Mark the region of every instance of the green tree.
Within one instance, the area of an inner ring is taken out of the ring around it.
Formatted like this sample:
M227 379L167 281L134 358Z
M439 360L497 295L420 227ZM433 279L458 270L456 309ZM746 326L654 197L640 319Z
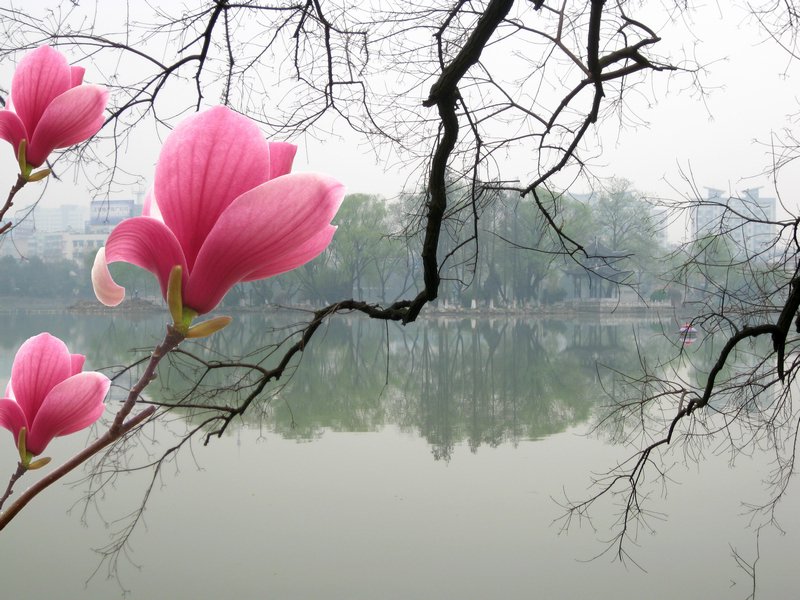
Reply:
M399 240L388 235L392 228L389 209L385 200L378 195L353 194L346 196L334 221L338 229L328 250L315 260L289 275L294 284L293 297L303 297L315 303L330 302L346 297L373 300L386 300L391 278L398 267L406 263L404 246Z
M649 207L632 187L630 182L624 179L612 179L608 188L601 196L594 208L593 213L599 241L614 251L633 253L645 247L652 242L652 235L654 231L654 224Z

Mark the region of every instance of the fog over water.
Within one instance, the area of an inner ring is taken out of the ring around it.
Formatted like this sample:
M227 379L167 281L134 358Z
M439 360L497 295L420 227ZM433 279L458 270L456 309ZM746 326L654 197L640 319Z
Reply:
M601 473L630 455L632 449L610 444L607 433L590 431L605 403L600 383L610 374L595 364L632 369L638 357L633 338L653 356L667 357L676 350L655 320L570 318L430 319L406 328L385 325L358 318L336 318L309 349L286 386L205 448L198 437L164 466L112 579L106 579L109 567L93 549L104 547L129 523L153 472L146 470L120 476L86 503L87 483L78 472L36 499L2 535L4 593L11 597L117 598L123 585L131 598L566 598L605 598L682 597L746 597L752 583L731 556L731 544L750 561L756 556L756 539L740 503L762 500L763 459L741 457L733 468L710 448L687 466L679 448L663 456L673 482L665 489L654 485L649 501L653 516L626 548L645 571L601 555L618 509L610 501L594 512L595 520L560 534L561 500L585 497L593 473ZM29 314L15 313L0 351L0 379L7 377L15 349L24 338L45 329L86 350L88 368L129 363L160 336L164 316ZM800 583L794 561L799 548L800 512L788 503L778 510L786 536L765 528L759 537L758 590L767 597L783 597ZM219 337L186 348L203 355L232 354L267 343L270 328L297 320L297 314L240 315ZM162 454L203 416L197 411L177 410L143 432L123 460L130 468ZM57 440L48 450L56 462L87 441L84 433ZM164 388L154 384L150 398L164 400L181 387L174 374ZM5 469L14 470L13 443L7 435ZM698 347L695 363L703 366L702 347ZM37 577L30 577L30 564L37 564Z

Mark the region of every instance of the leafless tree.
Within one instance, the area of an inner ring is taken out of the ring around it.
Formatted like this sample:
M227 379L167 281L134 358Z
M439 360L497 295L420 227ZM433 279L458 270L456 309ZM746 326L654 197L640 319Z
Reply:
M759 201L757 190L728 193L717 190L697 190L692 173L685 173L680 199L669 206L688 222L693 236L673 253L673 269L663 285L673 292L689 321L676 320L665 325L664 334L675 341L675 352L667 359L641 355L638 373L607 370L605 380L609 382L604 409L598 417L595 429L635 449L629 459L596 476L592 493L587 498L566 497L563 527L590 517L603 501L611 499L619 510L615 531L606 548L622 560L634 560L628 549L640 531L650 529L650 520L663 518L650 510L650 495L672 483L671 460L699 461L706 451L727 452L730 462L757 452L771 458L771 469L765 477L767 497L744 503L750 511L758 551L758 533L766 524L780 528L776 511L786 493L795 468L800 412L795 402L800 326L800 298L798 220L795 207L786 204L780 193L781 174L798 158L797 133L790 127L763 140L774 158L764 171L773 182L779 214L770 211ZM750 4L751 15L764 32L787 52L787 66L797 58L798 7L792 2L759 2ZM748 563L737 550L733 552L738 565L752 578L755 597L755 561Z
M673 339L675 350L671 356L658 358L641 354L638 372L606 371L607 390L605 406L598 417L596 429L636 450L628 460L595 477L593 494L583 500L566 499L563 526L588 517L601 500L614 498L620 511L616 531L608 546L620 559L629 560L628 545L656 514L650 513L648 496L672 481L667 465L676 457L697 462L706 451L727 452L732 465L740 457L760 452L772 457L772 469L766 478L768 499L748 504L755 526L778 525L775 510L785 494L794 469L800 412L794 401L800 337L800 282L798 272L797 218L781 219L765 214L756 200L747 193L737 196L686 196L680 208L689 214L696 236L674 252L675 267L665 285L678 290L689 322L675 321L665 325L664 335Z
M153 419L177 409L191 413L191 425L175 446L149 463L156 479L162 462L198 435L207 443L225 432L238 417L269 400L275 385L298 368L299 357L331 315L355 311L374 319L412 323L438 295L442 279L451 276L454 252L442 253L444 235L452 238L446 247L480 252L481 211L497 189L511 190L538 207L565 252L579 261L586 256L585 243L566 234L554 199L577 178L591 177L590 163L603 150L597 126L606 119L627 119L626 97L655 77L685 77L688 85L695 84L699 66L683 57L659 55L660 37L640 3L628 1L446 0L381 2L213 0L178 10L163 6L146 13L131 2L124 23L107 23L103 15L85 13L82 7L58 2L42 13L12 8L0 8L0 58L15 58L23 50L48 42L102 74L113 93L109 117L99 139L57 159L52 167L74 159L108 188L136 179L125 154L143 130L163 134L182 115L219 101L258 120L269 135L281 138L354 136L406 172L410 189L423 189L418 215L419 245L411 249L423 266L417 294L386 305L369 304L358 298L343 299L310 313L305 321L286 331L257 357L206 356L185 348L170 353L172 368L193 378L189 390L159 404ZM599 426L614 424L616 437L640 445L635 458L600 481L598 494L584 503L571 503L572 514L585 514L597 498L624 488L619 551L633 521L647 514L639 492L651 471L663 477L656 455L679 436L686 448L708 432L727 435L733 448L749 442L745 424L759 422L757 440L776 439L792 422L790 383L794 380L796 354L790 329L800 301L795 264L797 222L775 222L795 240L766 272L753 254L732 254L719 266L705 242L684 249L686 260L671 284L704 293L696 324L728 336L724 346L715 353L705 385L688 382L681 371L666 373L642 358L642 375L618 373L635 395L622 396L615 392L613 409ZM772 340L770 351L753 350L747 377L724 372L744 343L761 336ZM96 485L101 487L121 469L111 452L96 461ZM794 463L792 445L777 465L776 486L786 479ZM683 2L663 2L660 17L674 18L692 9ZM717 277L719 268L746 279L738 289ZM236 382L223 391L213 382L216 371ZM131 533L127 527L109 548L113 556ZM505 166L526 163L522 180ZM794 32L794 9L781 12L790 21L786 36ZM772 390L780 390L774 402L758 403ZM709 238L709 245L730 233L726 230ZM685 207L690 210L700 199L689 197ZM720 227L739 227L729 217ZM774 18L767 12L755 10L760 19ZM731 433L741 424L741 436Z

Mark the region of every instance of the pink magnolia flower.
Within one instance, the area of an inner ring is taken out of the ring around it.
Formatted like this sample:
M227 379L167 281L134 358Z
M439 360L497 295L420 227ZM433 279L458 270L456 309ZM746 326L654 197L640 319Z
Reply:
M308 173L289 174L297 147L284 143L268 143L252 120L221 106L188 117L167 137L157 164L153 196L145 203L145 216L128 219L118 225L97 255L92 272L93 288L100 302L113 307L124 299L124 289L112 280L107 263L124 261L151 271L158 279L165 299L170 272L176 264L182 267L182 304L200 315L211 311L235 283L266 278L295 268L313 259L328 246L336 229L330 222L342 201L344 190L342 184L327 176Z
M96 372L82 372L85 356L78 354L71 354L64 342L48 333L43 333L26 340L19 349L13 363L11 377L3 398L0 399L0 425L13 433L16 442L21 428L26 427L26 447L28 452L34 456L42 453L53 438L76 432L92 424L99 419L104 410L104 399L110 386L110 381L106 376Z
M26 158L28 165L37 167L44 163L48 155L56 148L64 148L83 141L98 132L104 121L103 114L108 98L108 91L100 86L82 84L84 68L76 66L70 67L65 57L52 47L42 46L26 55L19 63L12 79L11 92L11 103L13 111L8 109L0 110L0 137L11 143L17 153L22 139L27 141Z

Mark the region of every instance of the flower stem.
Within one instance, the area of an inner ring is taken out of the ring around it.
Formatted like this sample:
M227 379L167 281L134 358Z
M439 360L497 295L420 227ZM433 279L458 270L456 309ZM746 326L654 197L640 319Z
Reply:
M178 331L171 325L167 325L167 332L163 341L154 349L149 362L145 370L137 383L132 387L124 404L117 414L109 430L112 434L116 434L124 425L124 421L133 408L142 392L156 377L156 368L161 359L180 344L186 337Z
M142 392L155 377L156 368L160 361L183 341L184 336L168 324L164 340L154 349L147 366L141 377L131 389L125 402L115 417L114 422L102 436L24 491L4 512L0 513L0 531L38 494L99 452L143 423L157 411L155 406L148 407L126 421ZM13 485L21 475L19 468L13 477L8 488L0 503L10 496Z
M1 209L0 207L0 221L2 221L6 213L13 205L13 201L16 195L22 188L27 183L27 179L21 174L19 174L16 182L11 188L5 203ZM0 236L11 228L12 224L13 223L9 222L1 226L0 227Z
M1 509L6 500L12 495L13 491L13 487L16 482L28 469L21 463L23 462L18 462L17 468L15 472L11 477L8 485L6 490L4 494L0 500L0 509Z

